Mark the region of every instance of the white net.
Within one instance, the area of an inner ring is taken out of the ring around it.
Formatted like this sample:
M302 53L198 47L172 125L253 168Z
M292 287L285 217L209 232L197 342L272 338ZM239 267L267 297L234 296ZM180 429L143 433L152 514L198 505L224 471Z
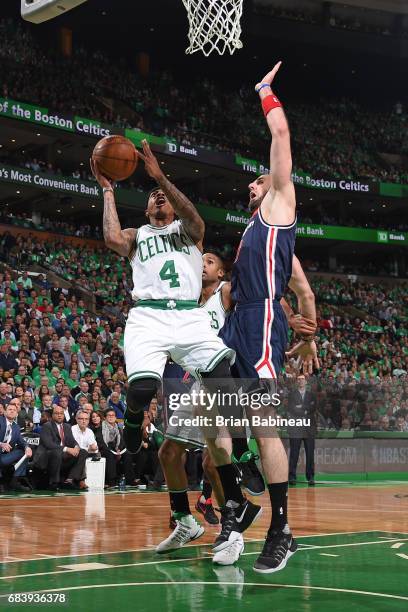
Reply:
M188 36L190 44L186 51L187 55L201 50L207 57L211 52L216 51L221 55L228 50L231 55L237 49L243 48L242 42L240 41L241 29L240 21L242 16L243 4L243 0L183 0L183 4L187 10L189 22L189 31Z

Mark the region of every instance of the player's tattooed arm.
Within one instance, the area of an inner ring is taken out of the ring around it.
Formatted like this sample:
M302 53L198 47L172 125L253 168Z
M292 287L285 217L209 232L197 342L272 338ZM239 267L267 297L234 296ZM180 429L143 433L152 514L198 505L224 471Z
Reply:
M122 230L117 212L114 195L114 183L101 173L97 163L91 159L90 162L91 169L98 183L104 191L103 231L104 239L106 246L122 256L129 256L134 249L135 245L137 229L131 228Z
M113 193L109 191L104 193L103 231L104 239L106 246L122 256L130 256L134 249L136 244L136 240L137 228L129 228L122 230L118 216Z
M167 178L163 172L147 141L142 140L143 154L139 152L140 157L143 159L147 173L156 181L173 207L176 214L182 221L187 231L196 244L203 242L205 230L205 226L204 222L193 203L172 183Z
M196 244L202 243L205 231L205 225L203 220L195 207L188 197L178 190L174 184L172 183L164 176L157 182L165 194L174 209L175 212L182 221L188 233Z
M292 161L289 126L285 113L282 107L276 107L269 112L266 120L272 136L272 140L270 152L270 173L272 180L273 189L277 191L284 191L288 204L295 205L295 194L293 184L291 179L292 165ZM276 74L280 67L282 62L278 62L271 71L266 74L262 80L256 86L261 101L272 93L271 87ZM260 89L259 89L263 85L269 85Z

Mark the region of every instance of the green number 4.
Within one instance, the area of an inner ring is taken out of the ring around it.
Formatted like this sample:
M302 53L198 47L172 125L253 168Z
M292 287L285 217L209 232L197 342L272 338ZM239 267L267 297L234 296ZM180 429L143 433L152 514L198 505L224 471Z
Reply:
M175 288L180 287L179 276L175 268L174 260L167 260L160 271L159 275L162 281L170 281L170 288Z

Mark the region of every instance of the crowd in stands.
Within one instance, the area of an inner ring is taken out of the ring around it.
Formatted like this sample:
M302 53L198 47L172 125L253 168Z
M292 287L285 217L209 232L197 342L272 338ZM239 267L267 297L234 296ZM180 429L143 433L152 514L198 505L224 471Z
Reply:
M123 421L126 402L126 378L123 353L123 327L112 310L109 315L92 317L74 292L49 285L42 275L35 286L26 271L14 278L7 272L0 274L0 415L6 414L10 402L16 413L13 418L22 432L40 433L40 444L34 458L35 469L46 470L50 487L56 491L63 482L64 488L84 488L84 463L87 457L97 453L106 458L106 486L113 486L122 472L128 485L139 485L148 476L160 487L164 479L158 470L157 449L151 441L148 434L157 416L155 406L146 415L146 436L143 452L134 463L124 449L121 425ZM12 488L22 491L27 490L27 484L16 482ZM61 439L64 443L61 453Z
M292 20L311 24L315 24L319 23L319 16L317 12L309 11L299 8L279 6L269 3L265 4L260 1L254 2L254 10L255 14L271 16L272 17Z
M378 284L354 283L349 280L313 278L312 285L318 307L318 352L322 367L312 384L317 395L318 414L318 428L323 429L341 429L361 431L408 431L408 285L397 285L392 288ZM292 377L290 365L285 376Z
M193 145L240 154L253 159L263 160L268 149L269 139L262 114L253 112L254 100L252 86L243 87L232 96L231 86L200 78L195 82L183 83L166 70L143 79L128 68L125 61L113 61L103 53L77 49L71 58L63 58L50 51L43 50L22 25L3 19L0 23L0 93L3 97L45 106L55 113L75 114L100 120L112 125L132 128L175 139L187 145ZM348 100L336 101L321 100L318 104L290 103L286 108L292 132L294 164L296 169L325 176L352 178L361 177L401 182L407 179L407 173L403 166L391 166L380 153L408 154L408 115L401 106L401 113L394 108L378 111L365 109ZM127 111L127 117L120 116L114 111L117 100ZM109 108L103 102L102 98L113 100Z
M0 211L0 223L11 225L24 228L50 232L67 236L73 236L83 238L90 238L99 240L103 239L101 229L97 226L92 225L88 223L76 223L73 221L61 221L43 216L37 223L28 213L8 213L5 208Z
M382 14L384 22L382 25L369 19L369 12L365 11L363 19L357 14L346 17L332 12L326 15L317 10L311 10L306 7L298 8L276 5L269 3L264 3L261 1L255 3L254 8L255 13L268 16L279 19L286 19L311 24L321 24L325 23L329 27L359 32L363 32L387 36L400 34L404 35L408 35L408 31L397 31L385 22L390 20L386 12ZM348 7L348 11L354 7Z
M157 443L151 434L162 419L162 411L156 400L145 415L145 438L143 452L134 460L125 450L122 434L122 425L126 404L127 381L123 350L124 327L130 304L129 269L124 259L102 249L82 249L80 261L74 249L65 243L48 243L19 238L16 243L19 251L25 254L25 266L22 273L12 273L10 267L0 274L0 412L10 423L10 437L15 436L15 450L19 457L30 453L20 433L39 434L39 446L34 455L33 466L40 474L35 481L37 487L44 487L44 473L51 488L85 488L84 469L86 459L98 454L106 459L106 487L114 487L122 476L128 485L143 486L149 483L158 489L164 483L157 459ZM318 326L317 341L322 370L308 381L318 400L318 428L322 430L385 431L408 432L408 287L401 284L393 287L316 277L312 281L318 307ZM32 276L27 272L38 257L62 277L74 279L99 295L97 312L89 313L83 299L78 296L75 282L68 290L48 281L44 275ZM15 476L11 487L21 491L30 490L20 470ZM4 260L12 250L4 247L8 237L2 236L0 257ZM294 362L288 362L284 375L287 380L295 376ZM2 445L7 444L8 436L5 429Z

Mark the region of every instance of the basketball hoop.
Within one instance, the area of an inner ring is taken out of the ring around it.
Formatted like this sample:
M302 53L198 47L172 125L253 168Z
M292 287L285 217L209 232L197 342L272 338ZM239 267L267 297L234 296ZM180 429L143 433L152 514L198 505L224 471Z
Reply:
M240 40L241 30L240 19L241 21L243 6L243 0L182 0L187 11L189 23L189 31L188 35L190 44L186 50L186 54L191 54L197 51L202 51L206 57L213 51L217 51L220 55L224 54L227 49L232 56L236 49L241 49L243 45Z

